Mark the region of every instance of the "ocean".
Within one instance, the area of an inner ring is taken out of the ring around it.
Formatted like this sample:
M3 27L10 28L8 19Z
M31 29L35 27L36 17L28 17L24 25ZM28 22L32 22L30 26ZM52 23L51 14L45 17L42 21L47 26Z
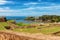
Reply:
M26 16L6 16L6 19L9 20L15 20L16 23L22 22L25 23L31 23L33 21L29 21L25 20Z
M19 20L23 20L27 17L25 16L6 16L6 19L9 20L16 20L14 19Z

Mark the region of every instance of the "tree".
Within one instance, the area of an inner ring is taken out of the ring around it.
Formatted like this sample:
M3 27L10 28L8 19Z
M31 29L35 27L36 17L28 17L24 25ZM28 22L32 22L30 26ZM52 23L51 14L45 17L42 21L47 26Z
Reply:
M34 21L35 19L35 17L27 17L26 20L29 20Z

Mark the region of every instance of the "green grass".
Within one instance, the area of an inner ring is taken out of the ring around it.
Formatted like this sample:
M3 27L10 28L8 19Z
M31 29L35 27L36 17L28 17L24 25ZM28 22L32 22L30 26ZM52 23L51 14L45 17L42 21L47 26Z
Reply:
M6 22L0 22L0 30L6 30L4 27L8 25Z
M43 28L39 30L40 29L35 28L31 28L19 29L15 29L12 31L23 32L34 33L38 33L49 34L60 31L60 27L49 27L51 28L45 27L47 28Z
M49 34L54 33L60 31L60 26L49 27L45 26L38 26L40 27L32 28L27 28L19 29L21 28L16 28L13 30L11 31L19 32L23 32L34 33L38 33ZM5 27L6 26L8 26L7 22L0 22L0 30L6 30ZM31 25L29 24L20 23L19 26L26 26ZM21 25L21 24L22 24L23 25ZM39 28L41 29L38 29Z
M22 26L29 26L30 24L25 23L21 22L19 23L18 23L15 25Z
M54 33L60 31L60 27L53 27L49 28L44 28L40 30L41 33L48 34Z
M39 33L37 29L33 28L26 28L24 29L14 29L13 31L19 32L23 32L32 33Z
M9 20L6 22L16 22L13 20Z

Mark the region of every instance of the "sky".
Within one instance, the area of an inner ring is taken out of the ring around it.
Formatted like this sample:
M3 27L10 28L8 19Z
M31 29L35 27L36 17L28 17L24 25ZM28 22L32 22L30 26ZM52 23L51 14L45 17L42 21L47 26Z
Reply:
M0 0L0 16L35 16L48 15L60 15L60 0Z

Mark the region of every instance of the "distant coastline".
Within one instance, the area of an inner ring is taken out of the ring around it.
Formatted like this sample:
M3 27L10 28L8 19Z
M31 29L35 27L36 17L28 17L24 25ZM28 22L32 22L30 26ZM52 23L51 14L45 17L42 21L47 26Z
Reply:
M27 16L6 16L6 19L9 20L14 20L16 22L21 22L26 23L31 22L29 23L34 22L45 22L43 23L47 22L45 23L52 22L60 22L60 16L56 15L44 15L40 16L37 16L39 17L33 16L28 17L30 16L26 17Z

